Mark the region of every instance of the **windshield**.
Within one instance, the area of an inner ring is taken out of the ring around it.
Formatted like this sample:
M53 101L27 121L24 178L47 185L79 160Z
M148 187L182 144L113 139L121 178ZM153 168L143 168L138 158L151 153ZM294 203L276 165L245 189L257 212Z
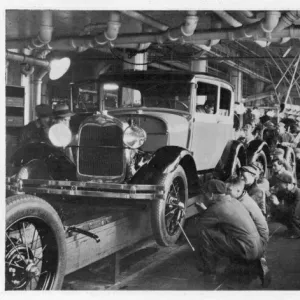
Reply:
M143 81L126 83L122 82L122 83L109 82L101 84L101 98L105 110L111 110L121 108L128 108L149 107L173 109L184 111L189 111L190 101L190 95L191 83L186 81L173 81L169 82L147 81Z

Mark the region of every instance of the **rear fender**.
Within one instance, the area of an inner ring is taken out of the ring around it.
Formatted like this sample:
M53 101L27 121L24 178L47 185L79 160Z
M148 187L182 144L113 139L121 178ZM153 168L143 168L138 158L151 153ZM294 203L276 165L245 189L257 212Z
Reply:
M264 141L260 140L254 140L250 142L247 148L247 152L248 162L252 162L257 154L262 151L265 153L267 160L268 167L272 166L271 165L271 159L270 152L268 144Z
M239 158L241 165L243 165L247 164L247 157L245 148L243 143L239 141L235 140L230 140L227 144L217 165L215 169L215 170L217 177L224 181L230 177L233 173L233 169L235 164L236 158Z
M148 162L141 167L131 180L130 183L156 184L157 180L163 175L166 175L173 172L177 167L180 164L183 168L186 174L189 186L189 187L198 181L196 166L193 158L190 152L183 148L175 146L166 146L161 148L156 151Z

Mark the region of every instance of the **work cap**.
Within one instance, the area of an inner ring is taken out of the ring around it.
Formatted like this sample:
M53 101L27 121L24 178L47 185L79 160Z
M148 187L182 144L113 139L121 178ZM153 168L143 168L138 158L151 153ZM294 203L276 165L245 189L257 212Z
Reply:
M247 172L253 175L254 176L258 176L259 172L259 168L253 164L250 165L244 166L243 165L240 169L241 172Z
M275 156L278 155L284 155L285 152L284 149L280 148L276 148L274 151L273 155Z
M275 127L274 123L269 120L270 121L265 122L264 125L266 128L271 129L275 129Z
M253 125L247 124L245 126L244 124L243 130L245 131L252 130L253 127L251 126Z
M51 106L46 104L40 104L35 107L36 115L40 118L44 117L48 117L52 116L53 111L52 110Z
M226 190L226 186L225 183L219 180L213 179L212 179L205 183L204 187L204 191L206 191L215 194L225 194Z
M70 107L66 104L62 103L63 104L57 104L54 109L53 114L55 118L61 118L73 116L75 114L68 108Z
M276 178L280 181L284 183L295 183L295 180L293 176L290 172L283 172L281 173L276 175Z

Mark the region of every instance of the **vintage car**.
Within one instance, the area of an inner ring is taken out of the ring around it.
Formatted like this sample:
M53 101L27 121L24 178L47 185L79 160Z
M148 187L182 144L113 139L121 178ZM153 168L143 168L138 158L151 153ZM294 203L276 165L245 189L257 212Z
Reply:
M237 167L253 161L259 161L263 164L266 174L270 163L269 151L266 142L255 140L246 147L241 143L233 139L234 125L234 97L233 88L227 81L202 73L191 73L128 71L128 72L103 74L91 83L95 90L87 90L92 81L77 84L80 89L95 96L95 101L90 101L97 110L93 113L89 110L89 114L75 129L78 141L72 148L76 158L75 162L71 161L65 153L70 137L68 130L55 125L50 129L49 136L54 145L43 143L31 143L17 150L11 159L17 173L7 179L6 244L6 288L16 290L29 289L57 289L61 287L66 266L66 253L72 251L73 257L76 250L67 250L65 234L66 230L83 234L97 240L97 236L89 231L65 225L56 210L51 206L53 198L65 204L72 198L81 199L93 199L95 205L100 206L105 202L116 203L120 200L133 205L144 204L148 207L152 232L158 244L165 246L173 245L179 237L185 219L196 213L195 202L201 200L201 187L205 180L213 177L225 180L236 172ZM81 258L83 262L69 268L67 273L101 258L99 247L95 249L90 259ZM140 225L131 226L130 230L141 230L148 225L144 222ZM106 254L120 249L109 245ZM73 101L74 108L85 107Z

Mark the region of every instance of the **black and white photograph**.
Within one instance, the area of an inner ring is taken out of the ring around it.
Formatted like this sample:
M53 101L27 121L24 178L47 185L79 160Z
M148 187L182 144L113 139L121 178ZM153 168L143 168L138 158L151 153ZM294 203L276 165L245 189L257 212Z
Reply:
M44 4L12 6L7 2L2 12L5 26L3 93L3 169L5 184L3 207L3 284L5 292L41 290L75 291L124 291L143 291L139 298L147 295L146 291L217 291L215 298L225 291L292 292L295 299L300 297L300 5L290 5L275 0L270 8L255 0L253 5L224 5L221 0L207 6L195 1L172 4L147 1L145 9L138 1L118 6L93 1L76 6L77 0L73 6Z

